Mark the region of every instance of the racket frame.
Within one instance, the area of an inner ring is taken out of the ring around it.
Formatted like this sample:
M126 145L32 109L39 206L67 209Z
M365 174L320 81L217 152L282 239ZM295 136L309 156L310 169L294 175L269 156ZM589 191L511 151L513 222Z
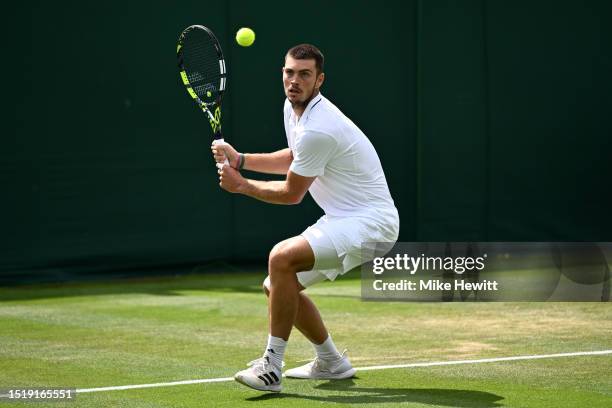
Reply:
M214 134L214 143L224 143L221 128L221 103L226 86L227 76L225 61L221 47L218 40L212 31L208 28L202 25L191 25L184 30L179 37L177 48L177 57L180 76L189 94L199 108L207 115ZM183 45L185 37L193 30L204 30L212 39L218 57L220 74L217 98L211 102L204 102L196 93L190 83L184 66Z

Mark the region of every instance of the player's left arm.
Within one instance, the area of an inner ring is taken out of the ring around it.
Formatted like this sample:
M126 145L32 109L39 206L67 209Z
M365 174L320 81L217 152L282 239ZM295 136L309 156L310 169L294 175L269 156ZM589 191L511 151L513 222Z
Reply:
M268 203L290 205L300 203L316 177L305 177L297 174L290 170L288 171L286 179L281 181L262 181L249 179L245 178L236 170L225 164L219 172L220 186L224 189L230 192L243 194Z

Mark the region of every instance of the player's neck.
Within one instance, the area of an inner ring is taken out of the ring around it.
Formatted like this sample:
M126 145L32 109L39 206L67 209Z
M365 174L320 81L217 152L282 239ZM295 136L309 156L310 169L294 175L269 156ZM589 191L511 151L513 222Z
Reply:
M312 92L312 96L302 103L292 103L292 107L297 121L300 119L307 107L310 102L319 94L319 90L317 89Z

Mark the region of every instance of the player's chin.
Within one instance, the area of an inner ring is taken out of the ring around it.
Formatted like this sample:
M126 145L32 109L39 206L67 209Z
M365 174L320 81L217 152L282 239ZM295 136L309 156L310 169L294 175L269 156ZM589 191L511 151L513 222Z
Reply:
M301 96L296 96L290 97L288 99L290 103L294 106L304 106L305 104L305 99L300 95Z

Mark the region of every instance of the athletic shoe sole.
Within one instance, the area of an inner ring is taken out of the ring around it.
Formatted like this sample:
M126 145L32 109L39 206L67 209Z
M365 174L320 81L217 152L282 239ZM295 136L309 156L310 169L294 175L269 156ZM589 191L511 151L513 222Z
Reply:
M341 373L322 373L316 376L309 376L297 374L298 375L292 375L289 370L285 373L285 377L289 378L300 379L309 379L322 380L341 379L345 379L353 377L357 371L353 368L350 369Z
M276 392L276 393L281 392L281 385L279 384L268 386L261 386L261 387L254 385L245 382L242 376L235 376L234 379L239 383L251 388L259 391L263 391Z

